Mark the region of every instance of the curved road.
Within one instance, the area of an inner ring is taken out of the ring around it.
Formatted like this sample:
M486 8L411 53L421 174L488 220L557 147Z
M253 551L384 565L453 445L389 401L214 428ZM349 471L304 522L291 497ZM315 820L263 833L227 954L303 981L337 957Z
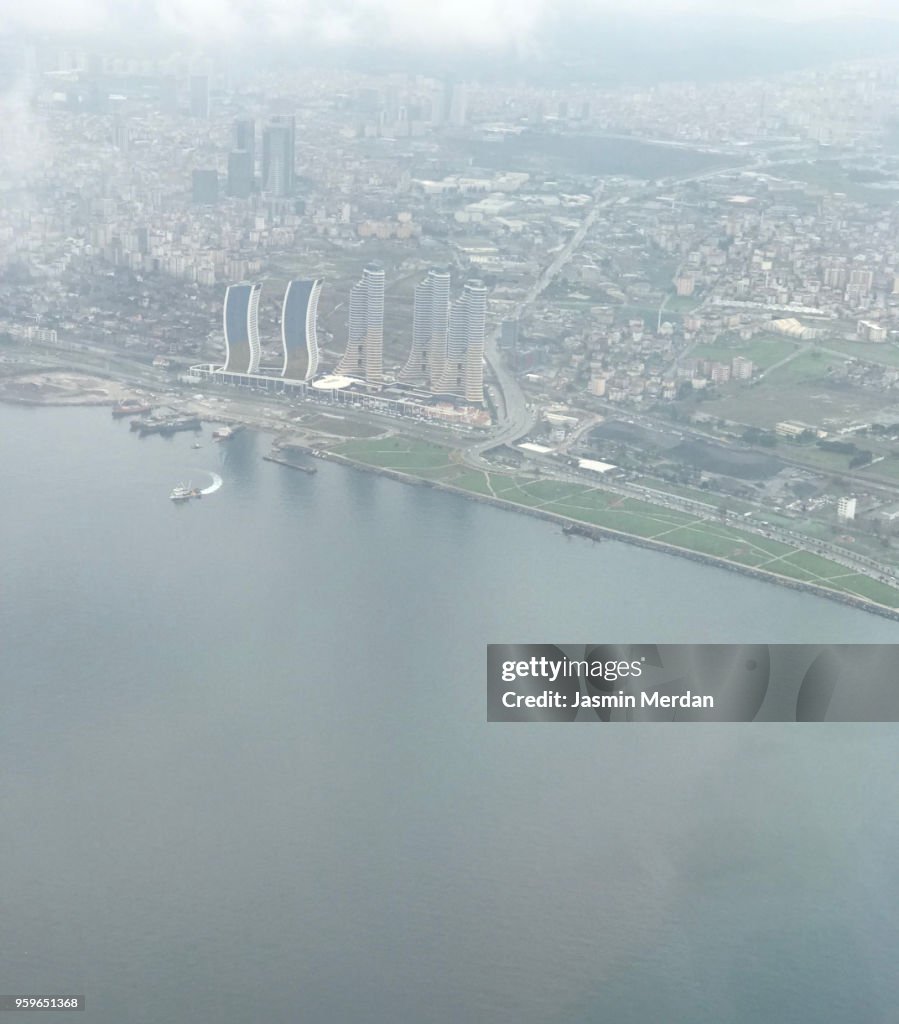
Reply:
M501 393L503 412L498 430L487 440L469 448L463 453L465 460L481 469L484 463L480 456L486 451L497 446L513 442L531 431L537 419L537 412L529 406L522 390L514 375L505 365L497 347L497 342L501 329L498 325L485 339L485 357ZM600 202L599 197L603 189L601 184L594 194L594 203L582 223L529 288L525 296L514 308L512 319L520 319L524 313L548 287L578 249L595 222L601 210L618 200L619 196Z
M499 390L502 409L498 428L488 439L463 451L463 458L470 465L483 469L487 464L481 457L483 453L499 445L511 443L532 431L538 413L527 405L525 396L513 373L504 364L496 345L501 329L498 325L485 339L485 358L492 372ZM658 187L647 188L643 183L632 194L617 194L601 202L604 183L600 184L594 192L594 201L582 223L539 275L522 300L515 307L511 318L519 319L551 283L580 247L602 210L616 203L637 198L647 198L671 187L689 181L698 181L746 169L746 163L734 167L720 168L662 182Z

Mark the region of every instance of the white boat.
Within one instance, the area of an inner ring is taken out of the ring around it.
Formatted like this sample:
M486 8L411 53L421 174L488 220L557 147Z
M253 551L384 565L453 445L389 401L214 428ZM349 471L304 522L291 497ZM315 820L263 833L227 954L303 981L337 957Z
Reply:
M170 494L170 500L177 502L182 502L187 501L192 498L197 498L201 496L201 492L190 485L186 487L182 484L175 487Z

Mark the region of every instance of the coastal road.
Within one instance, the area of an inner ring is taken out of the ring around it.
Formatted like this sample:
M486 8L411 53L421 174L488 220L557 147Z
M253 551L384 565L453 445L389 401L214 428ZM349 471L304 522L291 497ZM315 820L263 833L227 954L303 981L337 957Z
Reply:
M640 499L670 510L688 514L705 523L726 525L749 535L755 535L778 541L793 548L814 552L856 573L894 585L899 584L899 578L894 570L868 557L836 547L828 542L770 524L749 523L745 519L721 518L716 506L624 481L598 480L595 473L559 466L550 455L532 455L532 461L540 465L553 479L583 486L590 486L602 491ZM783 556L772 556L769 560L776 573L776 564Z
M739 528L762 534L817 553L875 578L889 577L891 581L897 579L895 567L822 538L816 538L805 533L770 524L763 529L745 520L738 520ZM669 506L692 512L691 499L666 497L667 493L635 484L626 484L633 492L656 504L674 503ZM629 419L637 425L656 432L668 432L672 426L665 420L642 413L630 413ZM854 471L845 473L847 478L858 482L860 486L876 486L882 491L899 495L899 484L867 479ZM685 437L720 445L725 444L719 436L680 423L677 430ZM791 458L781 448L773 452L765 448L764 454L772 455L785 464L811 472L821 472L820 468ZM538 457L548 470L559 469L549 455ZM727 495L710 495L720 504L727 504ZM758 514L763 517L766 511L763 503L751 502L756 505ZM613 415L620 415L621 410L606 406ZM703 503L695 502L696 510L704 508ZM581 483L589 478L581 477Z

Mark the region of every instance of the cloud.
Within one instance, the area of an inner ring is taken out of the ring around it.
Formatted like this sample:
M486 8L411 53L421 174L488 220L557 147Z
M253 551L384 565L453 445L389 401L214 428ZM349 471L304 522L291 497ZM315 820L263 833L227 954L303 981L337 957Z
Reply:
M54 32L65 33L102 31L109 19L111 3L105 0L31 0L25 3L18 3L13 0L0 0L0 32L20 30L28 32Z
M497 0L27 0L0 0L0 32L11 29L88 34L112 31L122 33L163 32L211 45L231 43L244 39L305 42L322 44L387 43L404 46L528 47L536 43L547 26L572 14L659 18L668 15L708 15L716 17L768 17L783 20L821 19L841 16L898 17L893 0L751 0L729 7L714 0L638 0L623 10L619 0Z
M473 45L513 45L533 36L541 20L551 16L552 0L341 0L127 0L33 0L24 4L0 0L0 32L14 30L88 34L112 32L135 32L138 25L148 34L160 32L213 44L232 43L247 38L280 40L291 39L328 44L369 43Z
M167 32L228 42L241 38L284 40L291 39L327 44L389 43L404 46L431 45L436 42L448 47L464 45L485 46L521 45L533 37L541 21L552 15L549 0L407 0L265 0L259 3L239 0L155 0L152 20Z

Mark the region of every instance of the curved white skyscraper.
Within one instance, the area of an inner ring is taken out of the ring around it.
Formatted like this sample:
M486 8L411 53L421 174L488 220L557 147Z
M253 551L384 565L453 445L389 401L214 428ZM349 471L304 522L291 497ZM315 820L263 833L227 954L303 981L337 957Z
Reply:
M383 337L385 276L383 268L376 264L369 264L364 268L362 277L351 289L349 302L348 339L346 351L337 369L341 373L362 379L370 383L380 383L383 378Z
M281 376L293 380L310 380L317 373L319 358L316 324L318 302L323 283L321 279L308 280L293 280L288 283L282 309L282 340L284 359Z
M438 394L451 395L473 403L482 404L484 400L483 369L486 323L487 290L480 280L469 280L464 286L462 296L453 303L450 311L445 364L439 376L434 382L431 390Z
M258 309L262 284L245 282L227 287L224 304L223 323L227 353L224 371L245 374L254 374L258 372L261 353L258 329Z
M428 271L428 276L414 287L413 334L411 350L406 364L398 376L400 380L410 384L428 386L441 375L445 363L449 317L450 289L450 274L448 270L434 268Z

